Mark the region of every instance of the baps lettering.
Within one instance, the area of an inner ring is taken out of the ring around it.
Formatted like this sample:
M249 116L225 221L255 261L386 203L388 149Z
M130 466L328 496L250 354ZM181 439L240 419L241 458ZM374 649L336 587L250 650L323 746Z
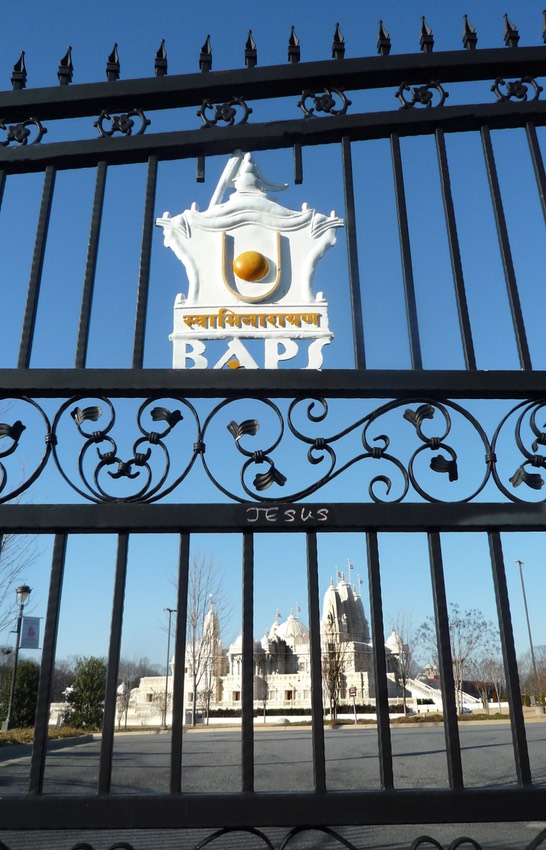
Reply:
M283 508L278 506L268 507L255 506L247 508L246 517L248 522L253 523L263 519L268 523L290 524L297 521L308 522L324 522L328 521L329 515L329 509L325 507L311 509L303 507L293 508Z

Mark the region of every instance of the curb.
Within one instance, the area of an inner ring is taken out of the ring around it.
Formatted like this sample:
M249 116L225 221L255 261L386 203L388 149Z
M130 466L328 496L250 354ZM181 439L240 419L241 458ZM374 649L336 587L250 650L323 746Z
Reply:
M20 744L8 745L0 747L0 762L2 762L31 755L34 744L28 744ZM66 747L71 747L80 744L86 744L92 742L95 737L91 734L67 738L52 739L48 742L47 751L57 750Z

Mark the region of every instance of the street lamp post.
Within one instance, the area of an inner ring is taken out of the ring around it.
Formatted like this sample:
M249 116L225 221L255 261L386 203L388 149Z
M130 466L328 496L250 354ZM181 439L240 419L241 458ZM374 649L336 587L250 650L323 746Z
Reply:
M519 559L514 562L519 565L523 598L528 632L530 646L531 658L533 667L536 689L536 696L540 696L540 689L536 663L534 652L531 630L528 610L523 573L523 562Z
M6 719L2 722L2 730L5 731L15 727L16 721L13 715L13 704L15 691L16 679L22 622L24 608L29 600L31 589L28 585L22 585L16 589L17 599L19 603L19 610L17 618L16 633L16 637L12 678Z
M162 725L163 729L167 727L167 718L168 696L169 662L170 664L170 648L171 624L172 614L177 613L177 609L164 608L163 610L168 613L168 633L167 646L166 669L166 677L164 703L164 712Z

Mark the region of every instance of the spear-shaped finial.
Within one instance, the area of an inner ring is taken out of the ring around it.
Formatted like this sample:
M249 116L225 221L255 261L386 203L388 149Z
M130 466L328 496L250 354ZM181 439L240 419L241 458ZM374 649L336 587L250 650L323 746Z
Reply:
M245 46L245 64L248 68L252 68L256 66L257 62L257 47L252 35L252 30L249 30L247 40Z
M165 46L165 39L162 38L160 46L158 50L155 55L154 66L155 77L162 77L167 75L168 66L167 63L167 54Z
M377 45L377 50L378 54L383 55L389 55L391 48L391 42L390 35L385 28L382 20L379 20L379 29Z
M207 72L211 70L212 66L212 51L211 44L210 35L207 35L205 42L201 48L199 60L199 67L202 72Z
M299 63L301 54L300 46L300 42L295 32L294 26L292 26L288 42L288 61L292 63Z
M507 12L504 15L504 20L505 24L504 29L504 39L506 47L517 47L520 37L517 27L511 22L509 18Z
M106 74L108 82L118 80L120 75L120 63L117 49L118 45L115 42L113 48L107 59L106 66Z
M25 60L25 51L21 51L20 57L13 67L11 78L12 86L14 90L20 90L26 88L27 74Z
M432 52L434 45L434 40L433 33L431 29L427 23L424 16L422 16L421 21L420 48L422 52Z
M341 32L339 23L336 23L336 26L333 39L332 46L332 59L343 59L345 52L345 40L343 35Z
M477 35L476 30L468 20L466 13L464 16L463 37L462 39L463 43L463 47L468 50L472 50L476 48L477 41L478 39Z
M60 85L67 85L72 82L73 74L72 52L72 48L69 46L65 55L60 61L58 68L57 74Z

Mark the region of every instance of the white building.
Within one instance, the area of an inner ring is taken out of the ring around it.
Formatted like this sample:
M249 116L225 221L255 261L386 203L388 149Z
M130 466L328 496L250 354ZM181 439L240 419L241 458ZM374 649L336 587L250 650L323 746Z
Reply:
M373 654L369 627L359 591L342 575L336 586L332 580L324 595L321 622L323 693L324 704L327 708L334 690L336 703L353 703L353 687L357 704L374 703ZM277 709L288 712L292 709L311 710L310 649L309 630L300 619L298 610L296 615L292 610L284 622L278 612L269 630L262 639L254 641L254 695L256 712ZM194 707L198 714L229 709L236 711L241 708L242 634L225 649L222 644L219 619L212 602L204 620L201 640L187 643L184 684L185 694L184 704L186 721L190 723ZM151 725L158 722L164 707L165 677L144 677L131 696L129 724ZM389 672L396 672L396 649L392 634L386 646ZM395 677L389 678L390 697L401 695ZM173 676L168 681L168 699L172 699Z

